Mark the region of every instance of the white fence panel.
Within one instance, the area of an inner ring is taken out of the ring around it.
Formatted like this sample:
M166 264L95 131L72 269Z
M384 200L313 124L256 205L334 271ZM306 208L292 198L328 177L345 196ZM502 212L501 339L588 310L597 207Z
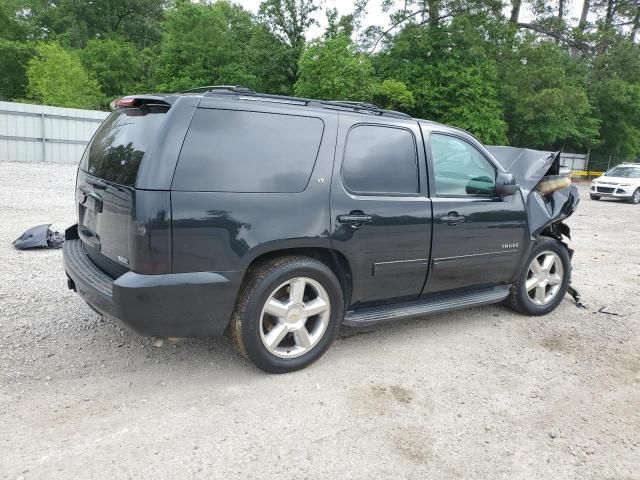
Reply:
M0 161L44 162L63 163L78 163L86 145L95 131L103 120L108 116L108 112L66 108L9 102L0 102Z
M560 161L562 166L565 166L571 168L571 170L586 170L587 165L588 161L588 154L565 153L561 153Z

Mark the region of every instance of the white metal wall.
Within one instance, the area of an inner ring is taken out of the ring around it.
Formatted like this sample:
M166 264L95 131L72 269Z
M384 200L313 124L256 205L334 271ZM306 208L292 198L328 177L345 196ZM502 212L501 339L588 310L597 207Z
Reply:
M587 154L565 153L561 153L561 165L571 168L571 170L586 170L588 162L589 155Z
M0 161L44 162L65 163L78 163L86 145L95 131L103 120L108 116L108 112L65 108L9 102L0 102Z

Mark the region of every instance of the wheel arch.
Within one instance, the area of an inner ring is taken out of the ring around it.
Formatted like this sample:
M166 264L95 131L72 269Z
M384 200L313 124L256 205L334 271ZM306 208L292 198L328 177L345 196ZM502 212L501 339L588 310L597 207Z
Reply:
M251 272L260 266L277 258L288 256L305 256L316 259L329 267L336 276L341 285L346 308L350 303L353 277L351 269L348 259L340 252L331 248L321 247L294 247L290 248L283 248L262 253L251 260L245 272L242 282L244 284Z

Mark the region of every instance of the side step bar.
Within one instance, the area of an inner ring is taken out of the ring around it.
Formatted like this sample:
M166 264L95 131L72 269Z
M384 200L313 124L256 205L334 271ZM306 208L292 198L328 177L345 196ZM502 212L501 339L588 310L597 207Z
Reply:
M508 296L511 286L499 286L452 295L446 295L375 307L367 307L347 312L342 324L353 327L364 327L386 322L446 312L476 306L486 305L500 302Z

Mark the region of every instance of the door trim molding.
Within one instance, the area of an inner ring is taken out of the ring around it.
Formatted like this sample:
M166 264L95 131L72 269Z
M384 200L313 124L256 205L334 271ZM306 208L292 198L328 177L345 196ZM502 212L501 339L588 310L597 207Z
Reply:
M433 260L433 264L436 265L450 262L454 262L458 261L472 258L476 258L496 256L516 256L520 251L516 249L508 250L475 254L471 254L458 256L436 258Z
M428 264L428 259L424 258L419 259L401 260L394 261L378 262L373 264L373 276L395 274L408 273L418 271L424 271Z

